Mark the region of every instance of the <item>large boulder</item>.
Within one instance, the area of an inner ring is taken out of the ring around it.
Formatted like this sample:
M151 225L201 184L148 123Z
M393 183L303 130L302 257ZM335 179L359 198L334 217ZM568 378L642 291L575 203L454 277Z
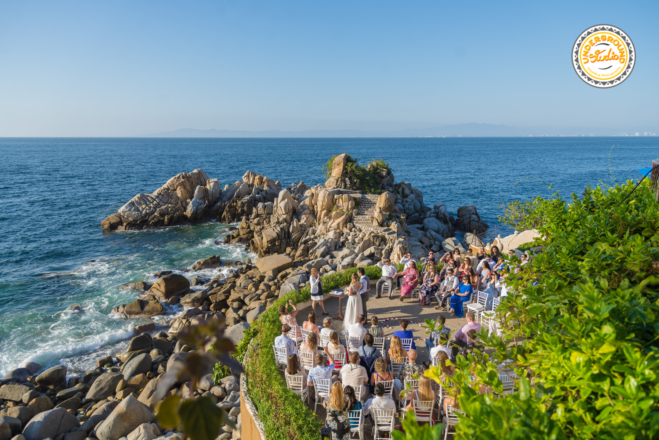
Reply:
M66 433L75 427L79 426L78 419L63 408L56 408L36 415L25 427L23 431L23 436L28 440L40 440L48 438L55 439L58 435Z
M101 440L117 440L128 435L138 427L144 423L151 423L155 422L155 416L149 408L140 402L131 395L125 398L99 426L95 430L96 437Z
M22 406L15 406L7 410L7 416L20 420L23 427L33 418L35 414L33 410L28 407Z
M138 398L139 401L152 409L154 409L159 400L157 400L157 396L156 392L161 381L161 375L149 381L140 394ZM164 391L169 391L168 389Z
M225 330L224 336L233 342L233 344L237 346L242 339L246 330L251 326L245 322L241 322Z
M222 263L221 259L219 255L215 255L207 258L202 259L198 261L193 265L191 269L195 271L219 267Z
M10 440L12 437L12 432L10 424L7 421L0 419L0 440Z
M19 419L7 416L0 416L0 439L3 439L2 425L6 423L10 429L10 434L17 435L21 433L22 423ZM10 436L6 438L11 438L11 435Z
M332 169L330 177L326 182L325 185L326 188L335 188L340 186L342 175L345 167L347 163L347 154L343 153L335 157L332 164Z
M271 270L276 270L278 273L293 266L293 261L288 255L282 254L277 254L257 259L255 264L261 273L266 273Z
M151 365L152 359L150 355L146 353L142 353L137 355L132 358L123 366L122 371L125 380L127 381L134 376L141 373L148 373L151 369Z
M137 299L129 304L124 308L123 313L128 317L133 317L144 316L148 317L166 314L164 308L159 301L148 301Z
M68 369L64 366L59 365L48 369L43 372L37 376L36 381L37 384L43 386L58 386L63 385L65 380L67 370Z
M3 384L13 382L21 383L27 381L28 377L32 376L32 372L26 368L16 368L18 369L11 370L0 379L0 384Z
M21 402L23 395L31 390L28 386L15 384L8 384L0 387L0 400L8 400L16 402Z
M383 214L391 214L394 210L396 202L396 198L394 194L388 191L385 191L379 196L376 204L376 208L380 208Z
M121 373L107 372L99 376L93 383L86 395L86 399L96 401L102 400L114 394L118 384L125 378Z
M175 296L179 296L186 292L190 288L190 284L187 278L178 274L170 274L162 277L149 289L148 293L153 295L162 300L167 300Z
M38 414L52 409L54 406L50 398L46 396L41 396L35 398L31 400L27 406L31 411L32 409L33 414Z
M156 424L150 423L144 423L139 426L127 436L127 440L152 440L156 438L160 435L160 431Z
M446 237L451 235L450 227L448 225L441 222L433 217L429 217L423 220L423 226L424 230L429 231L433 231L441 236Z
M457 222L457 227L466 232L470 232L478 234L486 232L489 226L481 220L476 207L473 205L467 205L459 208L457 213L458 217Z

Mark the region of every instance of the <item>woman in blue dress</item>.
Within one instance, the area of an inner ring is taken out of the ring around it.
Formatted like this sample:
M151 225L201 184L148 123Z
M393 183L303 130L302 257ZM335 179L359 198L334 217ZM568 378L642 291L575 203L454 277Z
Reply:
M464 317L464 310L463 305L469 301L473 292L473 288L470 282L469 277L463 277L461 283L459 287L459 291L452 295L450 304L452 316L460 317L460 318Z

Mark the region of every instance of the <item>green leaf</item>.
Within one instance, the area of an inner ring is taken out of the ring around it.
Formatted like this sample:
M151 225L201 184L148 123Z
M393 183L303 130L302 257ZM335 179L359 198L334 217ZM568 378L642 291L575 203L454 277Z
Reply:
M518 383L519 391L519 395L521 400L524 401L528 400L531 396L531 392L529 380L524 377L523 377L519 379Z
M165 429L177 429L181 423L179 416L179 409L181 405L181 397L176 395L170 395L157 404L156 411L157 419L161 427Z
M609 353L615 351L616 349L616 347L612 344L608 342L607 342L601 346L597 353L604 354Z
M224 419L226 414L222 409L218 408L209 396L204 396L194 400L188 400L182 403L180 407L179 414L182 420L184 433L193 440L214 440L219 434Z

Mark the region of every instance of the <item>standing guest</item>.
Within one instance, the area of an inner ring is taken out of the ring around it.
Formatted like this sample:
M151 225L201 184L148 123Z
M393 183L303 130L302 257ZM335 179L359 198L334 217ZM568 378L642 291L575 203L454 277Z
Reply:
M381 277L376 284L376 297L380 299L384 285L387 285L389 289L389 297L390 299L393 292L393 278L397 276L397 271L396 267L392 265L390 260L391 259L387 258L377 263L377 266L381 268L382 272L382 276Z
M287 313L287 305L282 305L277 308L280 314L280 322L283 324L288 324L291 328L295 327L296 331L295 340L298 341L302 339L300 329L298 324L296 320L297 310L293 302L289 299L288 304L294 309L289 313Z
M307 381L307 386L313 386L313 379L332 379L332 373L335 368L335 364L332 355L327 351L325 351L329 361L329 365L323 365L324 358L321 353L316 353L314 358L315 366L309 370Z
M362 305L361 296L357 294L358 290L362 287L357 274L353 273L351 277L351 282L348 288L348 300L346 306L346 313L343 325L344 331L348 331L351 326L359 322L359 317L361 317L363 312L362 309Z
M360 278L361 287L357 293L361 296L362 306L362 313L367 320L368 316L367 303L369 298L370 290L370 279L365 273L365 268L358 268L358 274Z
M370 334L366 334L364 337L364 341L365 345L363 345L358 349L358 353L360 357L371 357L380 358L383 356L378 349L373 346L374 342L374 337Z
M388 351L388 362L391 363L391 362L402 363L406 361L408 354L406 350L404 350L400 339L398 336L393 336L391 340L390 348Z
M414 335L412 331L407 329L409 322L407 319L401 319L399 322L401 329L393 333L393 336L397 336L401 339L412 339L411 349L415 351L416 347L414 340Z
M439 288L439 276L434 265L430 265L430 266L425 275L423 284L420 288L419 293L419 301L422 306L431 304L431 298L435 295Z
M356 351L349 354L349 364L343 366L340 371L341 382L342 382L344 386L349 385L354 387L359 386L367 386L369 381L368 375L366 369L359 364L360 360L359 354ZM362 398L363 396L368 393L363 393Z
M469 302L471 295L473 292L473 288L468 277L464 277L460 286L458 292L451 296L451 312L452 316L460 317L460 318L464 316L464 304Z
M395 402L390 398L384 397L385 391L384 385L381 383L377 383L374 388L375 397L368 400L365 404L363 410L364 415L370 418L370 411L376 409L391 409L395 410L396 408ZM371 418L372 422L374 420Z
M435 347L441 346L445 346L448 341L450 333L450 328L444 325L446 319L443 315L439 315L436 323L440 325L439 329L431 333L429 338L425 341L427 349L430 351ZM431 354L431 360L434 355Z
M459 347L460 348L466 347L469 342L467 334L470 330L474 330L479 333L481 329L481 324L475 322L475 314L471 311L466 313L467 324L462 327L455 335L455 337L451 344L453 357L455 357L459 351Z
M332 318L328 317L325 317L323 321L323 327L324 328L320 329L319 335L323 337L329 337L333 331L331 327L332 327Z
M294 353L297 354L298 352L296 344L292 339L288 337L288 332L292 329L288 324L284 324L281 328L281 335L275 338L274 345L275 347L286 348L287 352L287 356Z
M417 354L415 350L410 350L407 355L407 363L402 367L398 377L399 381L404 385L405 381L415 380L415 376L419 376L423 374L424 368L416 363L417 358Z
M379 321L377 316L373 316L371 319L371 327L369 327L368 332L370 334L374 337L382 337L383 335L383 331L382 327L378 323Z
M302 328L306 330L311 331L319 335L319 329L317 325L316 324L316 320L317 318L315 312L311 311L308 315L308 321L303 322L303 324Z
M419 273L413 263L408 263L408 266L402 274L396 274L396 277L404 276L403 283L400 292L400 301L403 302L404 297L410 296L412 292L417 285L419 280Z
M315 313L316 303L319 303L323 311L323 316L329 316L324 307L323 298L322 283L317 269L315 267L310 270L310 288L312 304L312 309Z
M288 356L288 360L287 367L285 372L287 376L298 376L302 377L302 383L305 391L308 385L307 375L305 369L301 367L299 358L297 354L293 353Z
M442 309L446 307L451 296L455 294L459 287L459 281L458 277L454 273L454 269L449 268L447 272L447 277L443 282L440 291L436 295L439 304L434 309Z
M405 267L411 262L415 265L416 265L416 261L412 258L412 254L408 253L400 260L399 264ZM396 288L399 289L401 288L401 284L402 280L399 276L396 279Z

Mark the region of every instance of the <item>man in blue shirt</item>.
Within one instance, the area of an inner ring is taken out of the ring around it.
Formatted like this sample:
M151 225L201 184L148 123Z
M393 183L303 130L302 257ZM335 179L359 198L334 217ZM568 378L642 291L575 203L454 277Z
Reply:
M281 330L282 334L275 338L274 345L276 347L281 347L287 349L287 356L291 354L297 354L298 352L295 342L286 335L292 328L287 324L283 324Z
M394 332L393 336L398 336L401 340L404 339L412 339L412 343L411 348L415 350L416 348L414 341L414 336L412 331L408 331L407 328L409 321L406 319L402 319L398 322L400 323L401 330Z
M313 386L313 378L320 379L331 379L332 373L334 371L335 365L334 361L326 347L325 352L330 364L326 366L322 366L324 359L322 353L316 353L315 358L315 362L317 366L310 369L308 374L307 381L308 381L307 386Z

